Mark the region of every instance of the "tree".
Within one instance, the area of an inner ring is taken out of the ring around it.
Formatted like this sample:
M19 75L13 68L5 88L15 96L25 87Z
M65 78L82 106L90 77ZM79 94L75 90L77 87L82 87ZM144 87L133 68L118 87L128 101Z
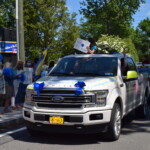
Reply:
M15 20L15 0L6 0L8 1L4 0L1 0L0 3L0 27L9 28L15 28L16 21Z
M57 41L56 39L59 34L59 27L60 29L63 25L66 18L66 14L67 8L65 5L65 0L28 0L30 1L26 1L24 9L25 19L25 30L26 40L25 44L27 48L33 47L36 49L40 49L41 50L45 48L46 48L50 49L49 53L51 53L54 48L55 50Z
M63 55L67 55L75 53L75 49L73 49L74 44L76 41L76 40L79 36L79 26L77 25L76 18L76 13L73 13L70 17L68 14L68 16L65 23L64 27L61 29L60 30L60 34L58 38L59 49L57 49L61 51Z
M148 18L147 18L143 20L139 23L138 27L142 33L146 35L148 37L150 37L150 19Z
M147 19L142 20L139 24L135 31L133 38L133 41L140 57L141 59L142 60L145 54L146 55L150 55L150 20L149 18L145 18Z
M70 15L70 13L68 13L68 9L66 6L66 0L28 0L24 1L24 23L25 39L26 57L32 59L39 56L43 49L47 48L48 50L48 56L55 60L63 55L71 53L70 52L70 48L72 52L72 50L74 42L79 35L78 32L78 27L76 23L75 14ZM0 26L3 27L7 28L11 27L15 28L15 0L2 0L0 7ZM50 59L49 57L48 60Z
M125 51L133 57L135 61L138 61L139 59L137 53L137 52L133 43L131 39L132 38L121 39L120 37L111 35L102 35L101 39L100 37L99 40L97 42L98 48L100 53L112 53L116 52L121 53L124 51Z
M89 29L92 28L89 31L90 32L92 31L93 36L97 38L99 36L100 38L100 35L97 34L101 33L111 35L117 35L120 37L124 38L129 36L130 34L130 27L132 19L133 19L132 16L138 9L140 5L140 4L146 2L143 0L84 0L81 4L82 6L80 11L84 16L86 18L85 21L89 27ZM94 26L96 29L93 28Z

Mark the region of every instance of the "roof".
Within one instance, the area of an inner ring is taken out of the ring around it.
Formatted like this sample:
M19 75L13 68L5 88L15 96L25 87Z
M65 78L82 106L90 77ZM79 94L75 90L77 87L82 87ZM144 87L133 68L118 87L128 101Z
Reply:
M122 59L120 58L124 58L124 55L122 54L76 54L74 55L70 55L63 57L65 58L76 57L74 58L85 57L116 57ZM130 55L126 54L126 57L132 57Z

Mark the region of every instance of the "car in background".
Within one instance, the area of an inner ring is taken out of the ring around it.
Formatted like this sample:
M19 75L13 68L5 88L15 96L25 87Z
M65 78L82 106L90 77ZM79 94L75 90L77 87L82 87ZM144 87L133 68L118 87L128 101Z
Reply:
M140 65L139 63L137 66L137 68L139 73L148 73L148 77L149 85L150 87L150 64L145 64L141 66ZM150 101L149 102L150 104Z

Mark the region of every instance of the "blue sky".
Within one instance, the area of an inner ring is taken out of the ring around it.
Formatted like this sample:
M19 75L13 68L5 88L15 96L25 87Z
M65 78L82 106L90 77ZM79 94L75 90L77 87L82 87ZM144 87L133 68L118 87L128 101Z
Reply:
M135 29L136 27L140 21L148 17L150 18L150 0L146 0L146 3L145 4L141 4L141 5L139 9L136 13L137 14L133 15L134 20L133 25ZM67 7L68 7L70 12L76 12L78 14L77 17L77 22L80 23L80 18L82 17L79 12L80 6L80 2L84 1L82 0L67 0Z

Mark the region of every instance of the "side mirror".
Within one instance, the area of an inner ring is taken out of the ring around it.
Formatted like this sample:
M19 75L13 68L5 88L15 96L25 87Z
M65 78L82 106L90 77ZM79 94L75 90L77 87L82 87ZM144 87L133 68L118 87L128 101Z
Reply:
M137 79L138 77L138 73L135 71L128 71L127 74L127 79Z

